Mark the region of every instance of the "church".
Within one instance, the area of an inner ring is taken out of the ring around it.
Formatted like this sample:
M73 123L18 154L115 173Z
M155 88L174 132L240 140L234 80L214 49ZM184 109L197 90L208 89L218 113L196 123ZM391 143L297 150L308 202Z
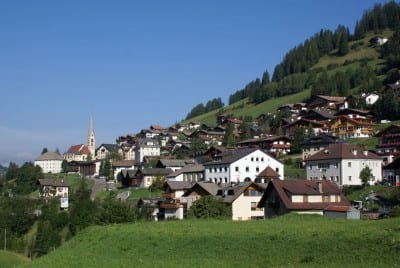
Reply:
M89 129L87 139L87 145L83 144L79 144L70 146L68 150L64 155L64 159L68 161L69 162L76 161L80 162L85 161L95 160L95 153L96 145L95 134L93 124L93 119L94 118L90 117L89 124Z

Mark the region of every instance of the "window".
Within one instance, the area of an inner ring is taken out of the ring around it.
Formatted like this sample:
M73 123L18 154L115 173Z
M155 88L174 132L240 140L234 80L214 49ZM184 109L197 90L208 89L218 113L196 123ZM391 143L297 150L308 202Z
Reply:
M262 156L261 158L261 162L264 162L264 158Z
M348 167L351 167L351 162L348 162Z
M256 167L256 172L259 172L259 167Z
M251 202L251 211L256 211L261 210L256 206L258 205L257 202Z
M257 162L259 162L259 158L257 156L256 161Z
M236 173L237 172L239 171L239 167L237 165L235 168Z
M348 180L351 181L352 177L350 176L349 175Z
M245 170L247 171L245 172L249 172L249 167L247 166Z
M251 159L252 163L254 160L254 158L252 156Z

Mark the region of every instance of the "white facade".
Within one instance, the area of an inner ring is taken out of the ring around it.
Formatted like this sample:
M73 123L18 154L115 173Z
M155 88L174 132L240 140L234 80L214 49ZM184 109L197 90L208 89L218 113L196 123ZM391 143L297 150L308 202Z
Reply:
M35 166L40 166L42 170L43 173L53 173L53 174L57 173L61 173L62 169L61 167L62 165L62 160L47 160L39 161L41 160L37 160L34 162Z
M61 173L62 169L62 163L63 159L62 156L57 153L49 152L47 152L39 157L34 161L34 165L36 166L40 166L42 170L43 173L53 173L53 174L57 173Z
M232 204L232 220L250 220L256 218L264 218L264 209L262 208L258 208L258 204L260 201L262 196L246 196L242 193Z
M364 167L368 166L371 170L373 175L373 180L369 182L374 185L374 183L382 180L382 160L378 159L339 159L335 160L321 160L309 161L306 163L306 167L307 179L314 180L319 180L323 179L335 181L339 186L348 185L363 185L359 177L361 171Z
M372 94L367 94L365 98L365 100L367 105L371 105L375 104L376 100L377 102L379 98L379 95L374 93L370 93Z
M250 181L254 181L258 174L262 172L266 168L269 166L278 173L280 179L284 179L284 165L280 162L274 158L260 150L254 150L254 151L243 157L233 162L229 163L219 163L219 161L215 161L215 163L209 163L205 164L205 180L212 182L219 183L242 182L250 180Z
M148 156L153 157L161 156L160 155L160 147L159 143L155 140L151 139L144 139L146 140L141 140L138 144L135 149L135 160L138 162L143 162L144 157Z

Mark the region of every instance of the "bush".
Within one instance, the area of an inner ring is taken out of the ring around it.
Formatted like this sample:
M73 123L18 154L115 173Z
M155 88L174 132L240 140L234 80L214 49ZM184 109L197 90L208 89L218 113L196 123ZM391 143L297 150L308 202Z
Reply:
M230 206L216 199L212 196L204 196L194 202L190 209L189 209L187 214L188 218L197 218L206 219L210 218L231 217L231 210Z

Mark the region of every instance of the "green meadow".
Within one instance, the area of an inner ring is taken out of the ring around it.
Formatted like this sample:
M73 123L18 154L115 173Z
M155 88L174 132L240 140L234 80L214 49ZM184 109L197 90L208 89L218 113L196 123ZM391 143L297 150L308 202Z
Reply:
M0 250L0 267L4 268L15 267L18 265L25 263L29 260L25 257L16 253L15 253L8 251Z
M141 222L130 224L106 226L95 226L85 229L57 250L32 262L23 265L22 267L393 267L400 266L400 218L375 221L358 221L334 219L317 216L290 214L276 219L245 222L236 222L229 220L195 220L152 222Z

